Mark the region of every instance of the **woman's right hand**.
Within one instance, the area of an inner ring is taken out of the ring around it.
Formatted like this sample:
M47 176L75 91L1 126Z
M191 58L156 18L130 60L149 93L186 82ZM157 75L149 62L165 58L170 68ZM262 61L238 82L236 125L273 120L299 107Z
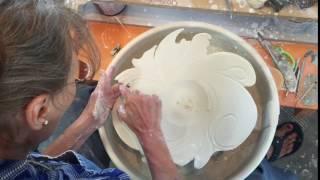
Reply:
M150 136L162 134L160 129L161 113L161 102L157 96L153 95L151 96L142 94L137 91L130 92L129 89L124 86L120 86L120 92L124 102L119 106L118 112L120 119L124 121L134 132L138 137L139 139Z
M120 94L124 101L119 107L118 112L120 119L124 121L133 131L137 136L142 146L145 155L149 165L150 170L152 175L152 179L157 180L177 180L181 178L174 163L172 159L168 148L165 141L160 127L161 115L161 102L157 96L142 95L137 91L130 92L126 87L120 85Z

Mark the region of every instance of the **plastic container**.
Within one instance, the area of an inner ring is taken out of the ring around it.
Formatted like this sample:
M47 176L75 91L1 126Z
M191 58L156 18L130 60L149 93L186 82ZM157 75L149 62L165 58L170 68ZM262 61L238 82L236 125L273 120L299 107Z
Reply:
M96 6L100 12L101 13L108 16L114 16L120 13L125 9L126 5L115 1L113 0L93 0L93 2Z

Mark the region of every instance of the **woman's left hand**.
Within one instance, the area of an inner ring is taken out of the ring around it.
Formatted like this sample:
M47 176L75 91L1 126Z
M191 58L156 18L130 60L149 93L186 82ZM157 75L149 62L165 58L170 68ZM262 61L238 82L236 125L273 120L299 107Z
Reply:
M116 84L112 86L112 81L115 71L115 67L111 67L101 74L100 79L93 93L92 93L88 104L89 108L88 108L91 113L92 111L93 119L97 122L99 127L100 126L105 122L116 100L119 96L120 95L119 86L120 85Z

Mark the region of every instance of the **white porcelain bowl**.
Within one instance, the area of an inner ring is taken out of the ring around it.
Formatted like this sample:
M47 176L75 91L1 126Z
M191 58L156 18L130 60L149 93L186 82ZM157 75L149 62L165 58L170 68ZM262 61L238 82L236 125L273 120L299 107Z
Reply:
M247 89L253 97L258 109L258 122L255 129L244 143L234 150L218 153L211 157L209 163L201 169L194 169L192 162L183 167L178 167L181 174L187 179L243 179L249 175L259 164L263 159L272 142L278 121L279 111L279 104L276 86L271 74L267 66L259 54L244 40L240 37L220 27L204 23L196 22L180 22L158 27L150 30L140 35L123 48L114 59L111 65L114 65L118 74L124 70L131 67L131 59L141 57L144 52L160 42L163 38L171 32L178 29L184 28L180 38L191 38L194 34L201 33L209 33L212 37L212 45L224 51L236 53L249 61L255 69L256 75L256 84L252 87ZM102 140L106 150L111 159L116 166L129 174L134 179L151 179L151 177L147 164L143 161L139 152L132 149L122 142L115 130L111 119L109 119L99 131Z

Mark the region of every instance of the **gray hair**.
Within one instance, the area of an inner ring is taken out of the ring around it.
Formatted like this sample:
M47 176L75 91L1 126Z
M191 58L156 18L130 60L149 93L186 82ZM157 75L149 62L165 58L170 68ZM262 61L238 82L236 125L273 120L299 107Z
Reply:
M95 44L82 18L71 10L65 7L60 2L59 4L52 0L0 0L0 131L10 128L15 122L6 118L10 114L14 114L21 113L27 104L35 97L44 93L52 95L56 94L66 85L70 70L73 53L81 52L85 57L89 63L90 69L94 72L98 66L100 61L100 57Z

